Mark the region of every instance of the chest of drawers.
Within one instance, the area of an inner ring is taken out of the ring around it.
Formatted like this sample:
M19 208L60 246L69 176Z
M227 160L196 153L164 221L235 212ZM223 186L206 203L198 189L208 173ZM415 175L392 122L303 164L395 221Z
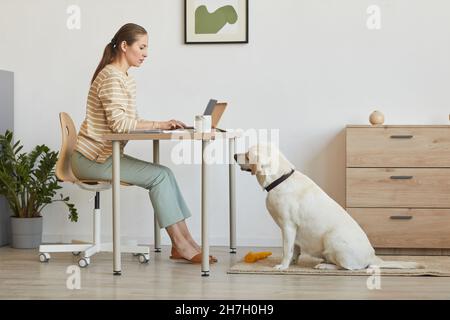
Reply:
M364 230L375 248L402 249L450 249L450 126L346 126L346 209Z

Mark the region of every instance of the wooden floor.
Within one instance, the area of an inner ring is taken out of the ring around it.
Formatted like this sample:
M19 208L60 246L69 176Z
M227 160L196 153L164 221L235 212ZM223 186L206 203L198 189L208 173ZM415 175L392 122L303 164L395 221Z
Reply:
M227 247L212 247L211 252L219 258L219 263L212 266L210 277L200 277L200 266L174 262L168 259L170 247L164 247L161 253L152 252L149 264L142 265L132 255L124 254L122 261L123 275L119 276L112 276L112 254L102 253L92 257L90 267L81 270L81 290L67 290L66 282L69 275L65 273L68 266L77 264L77 258L65 253L52 254L52 260L47 263L39 263L37 250L22 250L0 247L0 299L227 299L394 299L450 299L450 278L440 277L381 277L381 290L368 290L366 283L368 276L323 276L226 274L227 269L245 255L251 248L239 248L236 255L229 254ZM272 252L279 253L280 248L272 248Z

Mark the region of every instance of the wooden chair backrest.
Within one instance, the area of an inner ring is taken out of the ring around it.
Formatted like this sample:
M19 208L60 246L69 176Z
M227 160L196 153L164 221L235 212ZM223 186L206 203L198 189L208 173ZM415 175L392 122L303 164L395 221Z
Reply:
M56 165L56 175L59 180L67 182L74 182L78 181L78 180L73 173L71 166L71 157L73 153L76 143L77 139L77 134L76 129L74 123L69 115L62 111L59 115L60 119L62 139L61 147Z

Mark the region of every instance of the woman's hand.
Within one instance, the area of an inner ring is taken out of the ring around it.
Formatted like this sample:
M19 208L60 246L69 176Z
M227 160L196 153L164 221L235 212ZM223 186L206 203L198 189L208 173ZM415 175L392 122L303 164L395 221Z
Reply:
M160 129L169 130L181 128L185 128L186 126L183 122L176 120L173 119L168 121L159 122L158 126Z

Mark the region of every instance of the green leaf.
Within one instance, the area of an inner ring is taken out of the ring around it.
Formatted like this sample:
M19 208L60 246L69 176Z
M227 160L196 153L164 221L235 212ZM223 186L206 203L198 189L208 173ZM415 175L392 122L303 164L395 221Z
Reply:
M5 196L16 217L34 216L38 216L45 206L57 201L61 201L65 203L69 210L69 219L72 221L78 221L78 216L74 205L67 202L71 199L60 194L59 198L55 197L57 193L56 190L62 189L55 174L55 166L58 159L58 152L50 150L45 144L37 145L28 153L18 153L23 149L20 140L13 144L13 133L7 129L5 134L0 136L0 194Z

